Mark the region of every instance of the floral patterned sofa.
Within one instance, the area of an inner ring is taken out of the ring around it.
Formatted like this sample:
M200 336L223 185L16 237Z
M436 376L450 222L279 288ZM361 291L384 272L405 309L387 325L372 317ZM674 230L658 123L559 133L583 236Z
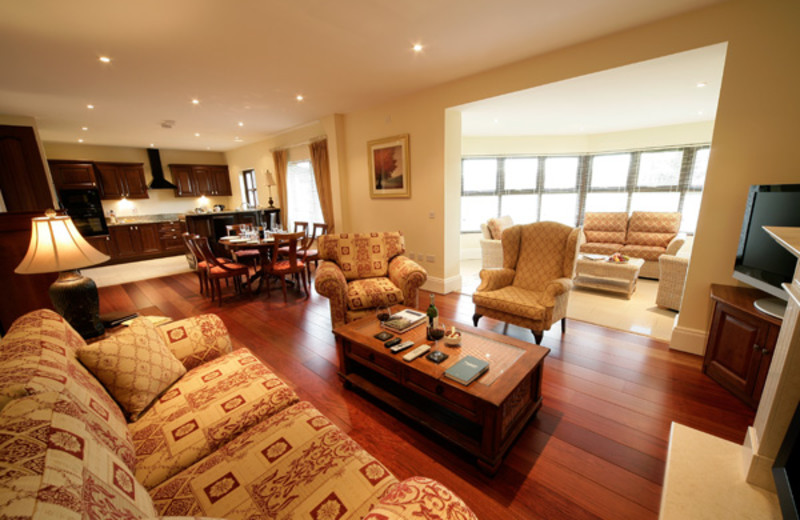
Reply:
M364 234L330 234L319 237L318 242L319 257L323 261L315 275L315 287L318 293L330 299L332 329L374 312L379 305L389 306L403 303L410 307L417 307L418 288L427 280L427 271L413 260L401 255L405 252L403 232L381 232Z
M475 518L467 506L440 483L418 476L401 482L308 402L300 402L295 392L246 349L235 350L220 318L207 314L157 327L145 319L136 320L128 329L89 346L57 313L40 309L17 319L0 343L0 509L4 518L151 518L161 516L205 516L222 518L385 519L414 518Z
M640 271L640 277L659 279L659 257L663 255L675 255L684 242L686 236L679 234L681 212L651 212L635 211L629 216L624 212L587 212L584 219L583 231L585 235L585 243L581 245L580 252L585 253L609 255L619 252L631 257L642 258L645 262Z

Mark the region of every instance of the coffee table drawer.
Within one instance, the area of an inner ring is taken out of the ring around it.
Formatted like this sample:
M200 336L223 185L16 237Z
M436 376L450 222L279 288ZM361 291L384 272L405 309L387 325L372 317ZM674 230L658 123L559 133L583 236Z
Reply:
M405 386L419 393L435 400L454 411L468 418L475 419L477 412L477 403L475 398L449 385L415 370L406 370L406 377Z
M348 348L350 357L359 363L364 365L398 382L400 378L399 372L401 366L396 362L386 356L380 354L369 348L351 343Z

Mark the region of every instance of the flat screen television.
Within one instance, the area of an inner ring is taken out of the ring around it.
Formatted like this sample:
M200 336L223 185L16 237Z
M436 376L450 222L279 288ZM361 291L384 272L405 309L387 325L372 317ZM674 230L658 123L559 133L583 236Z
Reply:
M782 318L788 296L780 285L791 282L797 259L764 231L763 226L800 227L800 184L784 184L782 185L755 185L750 187L737 252L733 276L740 281L764 291L773 297L755 301L755 306L763 312Z

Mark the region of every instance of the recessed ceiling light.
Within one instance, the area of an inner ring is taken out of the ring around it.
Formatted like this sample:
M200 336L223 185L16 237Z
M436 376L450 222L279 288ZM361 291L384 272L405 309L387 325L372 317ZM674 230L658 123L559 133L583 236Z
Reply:
M418 43L417 43L413 45L413 51L418 53L422 51L423 49L423 48L422 44Z
M192 100L192 104L197 105L200 103L199 99L195 98L193 99Z
M194 133L195 137L199 137L200 135L200 133L195 133L195 135Z
M88 131L88 127L85 126L81 128L83 132L84 131Z
M238 121L238 126L241 127L245 126L244 125L244 124L241 120L239 123Z
M705 82L698 82L696 86L698 87L696 88L703 88L707 86L707 83Z
M302 101L304 100L304 96L300 94L299 93L296 97L297 102L298 101Z
M111 61L110 57L106 56L101 56L98 58L100 62L105 63L107 64L111 62Z
M238 136L234 138L234 141L237 142L242 142L242 139Z
M155 145L154 143L150 143L149 147L150 146L152 149L153 147L154 149Z
M92 104L88 104L87 106L88 110L89 108L90 110L95 108L96 107Z
M79 144L80 143L82 143L85 141L82 139L78 139Z

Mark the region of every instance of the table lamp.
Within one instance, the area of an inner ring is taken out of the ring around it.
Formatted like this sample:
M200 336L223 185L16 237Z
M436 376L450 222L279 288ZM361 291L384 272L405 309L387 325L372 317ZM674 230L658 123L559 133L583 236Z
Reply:
M104 328L99 316L99 301L97 287L93 280L80 274L78 269L105 262L110 257L93 248L80 234L69 216L59 216L51 209L45 212L45 216L32 219L32 231L29 249L20 264L16 267L15 272L22 274L33 274L59 272L58 279L50 286L49 293L55 309L84 338L91 338L104 334Z
M266 174L266 183L268 187L269 191L269 209L274 209L273 201L271 193L271 187L276 185L273 175L269 169L267 169Z

